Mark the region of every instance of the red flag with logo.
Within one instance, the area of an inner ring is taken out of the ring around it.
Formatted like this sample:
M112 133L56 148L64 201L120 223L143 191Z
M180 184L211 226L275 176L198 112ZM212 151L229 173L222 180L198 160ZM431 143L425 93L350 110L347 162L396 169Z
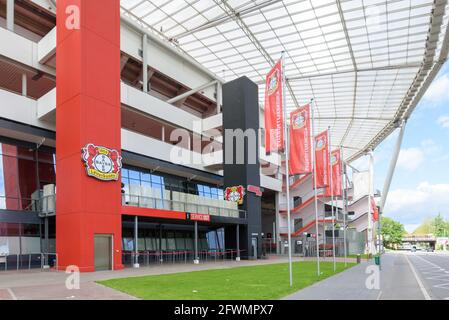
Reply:
M340 150L335 150L331 152L330 162L332 173L332 187L333 195L336 196L341 196L342 194L342 186L341 165L341 156Z
M371 209L372 217L373 221L378 221L379 217L379 211L374 199L375 198L370 197L371 201Z
M284 141L283 118L283 105L282 97L283 99L282 76L282 63L280 60L266 76L265 103L265 143L266 153L269 154L272 152L284 152Z
M315 154L316 176L316 182L317 188L323 188L329 186L329 157L328 134L327 130L314 137L315 145Z
M308 173L312 172L311 156L310 125L310 104L293 111L290 115L290 152L289 171L291 175Z

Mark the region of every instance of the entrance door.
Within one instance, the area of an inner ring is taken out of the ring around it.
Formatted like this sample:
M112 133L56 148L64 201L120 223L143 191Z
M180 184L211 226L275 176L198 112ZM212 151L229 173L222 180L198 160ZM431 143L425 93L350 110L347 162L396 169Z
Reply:
M98 234L94 236L94 244L95 266L95 271L110 270L112 269L112 235L98 235Z
M251 258L256 259L257 259L258 254L257 250L258 246L258 239L256 238L252 238L252 249L253 257Z

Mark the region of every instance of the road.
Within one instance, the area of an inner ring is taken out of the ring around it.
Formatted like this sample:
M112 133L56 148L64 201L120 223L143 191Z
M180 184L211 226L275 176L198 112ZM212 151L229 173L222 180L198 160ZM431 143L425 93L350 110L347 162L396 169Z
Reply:
M416 252L414 253L408 253L405 255L411 263L422 283L424 289L432 300L449 300L449 254L428 253L422 252Z
M382 267L379 276L378 285L371 288L367 286L368 281L373 272L373 268L379 270L370 262L365 262L332 277L319 282L285 298L289 300L449 300L449 254L417 252L397 252L384 254L382 258Z

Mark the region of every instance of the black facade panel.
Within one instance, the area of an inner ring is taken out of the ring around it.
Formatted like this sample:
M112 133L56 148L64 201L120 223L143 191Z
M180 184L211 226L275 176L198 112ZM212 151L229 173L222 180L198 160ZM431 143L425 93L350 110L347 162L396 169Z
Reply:
M255 145L248 145L248 138L245 138L244 151L244 164L236 164L238 144L227 137L226 131L224 134L224 188L228 187L242 185L246 190L248 185L260 186L259 144L258 140L259 120L258 86L246 77L242 77L223 85L223 126L224 130L252 130L255 137ZM240 226L240 248L245 251L241 257L253 257L252 243L254 237L257 241L257 254L260 258L261 250L261 198L250 192L246 192L243 203L239 208L247 211L247 226ZM226 232L226 242L231 246L235 246L236 236L232 236L235 232ZM233 162L228 164L225 157L229 152L233 152ZM249 163L249 157L250 147L255 155L253 163Z

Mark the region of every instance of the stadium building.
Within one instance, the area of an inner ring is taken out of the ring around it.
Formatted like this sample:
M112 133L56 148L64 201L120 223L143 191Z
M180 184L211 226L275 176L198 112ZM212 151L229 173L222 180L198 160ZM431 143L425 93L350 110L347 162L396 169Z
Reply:
M348 244L347 253L373 250L376 225L371 219L371 198L377 193L370 189L356 198L350 164L369 153L396 129L403 131L408 118L447 56L447 0L395 1L396 5L378 5L375 26L359 27L369 13L350 1L330 1L325 5L304 1L230 1L217 5L214 1L98 0L0 0L0 270L39 266L64 268L73 264L85 272L167 262L199 262L210 259L258 259L270 254L286 254L288 229L286 207L285 158L280 152L266 153L264 123L265 76L284 50L286 77L285 103L289 112L314 100L316 134L330 127L333 149L341 149L345 166L343 181L344 199L332 200L325 189L314 192L312 174L290 176L292 250L295 254L315 256L316 240L325 256L332 226L338 239L343 239L343 230L364 243L360 246ZM246 135L241 146L237 137L226 134L227 130L256 133ZM314 27L301 30L301 21L309 21ZM228 153L233 154L231 163L225 160Z

